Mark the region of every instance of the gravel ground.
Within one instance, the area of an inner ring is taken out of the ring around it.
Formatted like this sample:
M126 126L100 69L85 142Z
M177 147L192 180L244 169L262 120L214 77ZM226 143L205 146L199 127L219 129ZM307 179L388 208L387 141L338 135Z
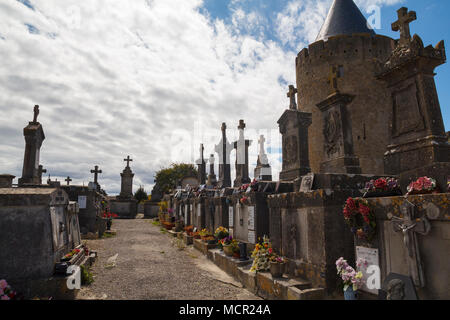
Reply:
M114 220L112 229L117 231L117 235L111 238L87 241L89 248L98 252L98 258L91 270L94 276L94 283L81 289L77 299L137 300L223 300L260 299L243 288L195 249L189 248L181 250L173 243L173 239L166 234L161 233L160 227L153 225L151 220L135 219L137 220ZM108 259L118 254L114 268L109 266Z

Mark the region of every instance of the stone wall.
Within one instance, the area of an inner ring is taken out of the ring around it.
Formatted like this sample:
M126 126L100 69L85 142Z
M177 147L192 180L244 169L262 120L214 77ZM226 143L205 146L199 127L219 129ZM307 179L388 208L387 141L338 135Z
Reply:
M298 91L299 111L313 113L312 125L309 129L309 144L311 168L313 172L320 172L320 164L323 160L323 147L324 143L322 114L316 105L325 100L330 93L330 86L328 82L331 65L342 66L343 75L338 80L338 87L341 93L353 95L356 97L348 107L350 111L355 155L359 157L362 173L384 173L383 157L388 143L388 138L391 110L390 97L384 83L375 79L376 61L385 61L389 56L393 47L393 39L378 35L373 37L362 35L332 37L327 42L321 41L315 42L300 52L296 60L297 85Z

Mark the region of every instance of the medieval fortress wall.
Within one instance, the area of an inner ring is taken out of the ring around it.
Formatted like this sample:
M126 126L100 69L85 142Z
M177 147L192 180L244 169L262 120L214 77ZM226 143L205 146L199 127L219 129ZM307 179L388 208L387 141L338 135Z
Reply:
M324 125L321 112L316 105L326 99L330 93L330 67L335 66L339 67L340 73L338 80L338 88L341 93L355 96L354 100L348 106L351 118L354 148L355 155L359 157L363 175L367 174L384 171L383 157L388 142L391 108L391 99L385 84L375 78L376 67L377 63L388 59L394 47L395 41L387 36L363 34L354 34L350 36L339 36L331 37L326 41L317 41L301 51L296 60L296 70L299 107L300 111L313 113L313 123L309 130L309 152L312 172L320 172L320 162L324 160Z

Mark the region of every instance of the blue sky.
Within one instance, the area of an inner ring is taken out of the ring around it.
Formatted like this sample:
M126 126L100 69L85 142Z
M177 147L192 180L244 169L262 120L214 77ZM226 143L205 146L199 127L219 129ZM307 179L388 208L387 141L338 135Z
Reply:
M441 1L405 0L395 4L381 6L381 29L375 30L379 34L386 35L394 38L398 38L398 33L391 31L391 23L397 20L397 15L396 10L402 6L405 6L412 10L416 11L418 19L410 25L412 34L417 33L423 40L425 45L436 45L440 40L444 40L447 47L447 52L450 44L450 21L448 18L448 12L450 12L450 1ZM233 17L233 11L239 8L246 12L256 11L266 18L266 25L264 28L264 36L266 40L272 40L278 43L286 50L297 50L289 44L283 44L278 36L274 33L277 14L283 10L290 1L286 0L270 0L266 1L254 0L235 1L219 0L205 0L203 10L207 11L213 19L222 19L230 23ZM446 63L436 69L436 83L446 129L448 132L450 129L450 89L450 64ZM257 37L259 30L240 30ZM363 14L367 17L371 16L362 8Z

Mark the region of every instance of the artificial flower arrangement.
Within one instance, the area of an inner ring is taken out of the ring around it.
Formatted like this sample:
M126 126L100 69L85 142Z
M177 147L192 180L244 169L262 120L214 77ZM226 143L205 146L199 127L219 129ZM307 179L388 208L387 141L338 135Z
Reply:
M348 198L344 207L343 212L344 217L346 222L349 226L351 228L351 232L359 238L359 239L364 240L371 241L376 232L376 221L375 216L369 205L368 201L364 199L358 198Z
M118 215L110 212L104 212L103 214L103 218L109 219L118 218Z
M337 274L341 277L344 285L343 291L347 291L350 287L354 292L362 288L364 284L363 275L362 271L357 272L353 267L349 266L347 261L342 257L336 261Z
M189 225L191 226L186 226L184 229L184 230L188 236L193 236L194 232L193 233L194 227L195 226Z
M0 300L13 300L16 298L17 294L16 292L12 290L10 286L7 282L6 280L0 280Z
M200 234L202 240L206 242L210 241L215 240L214 236L205 228L206 229L201 230L199 234Z
M250 271L254 272L258 272L267 271L270 269L270 260L273 254L272 246L268 238L264 236L263 240L255 245L255 249L252 253L251 257L254 258L253 264Z
M228 229L221 226L217 228L214 235L216 239L220 240L225 238L229 236L229 232Z
M75 249L73 250L69 253L64 256L61 260L64 261L68 261L72 259L72 257L76 255L82 251L79 249Z
M249 203L249 197L244 196L244 197L241 198L239 202L240 202L241 205L248 205Z
M400 185L397 179L393 178L378 178L380 179L370 181L366 183L364 197L372 196L377 196L380 194L387 193L392 196L397 195L402 195Z
M424 194L436 192L438 191L436 180L425 176L426 177L421 177L415 181L410 183L408 187L407 186L408 195L413 194Z
M201 239L200 232L198 231L196 232L194 232L193 235L194 239Z

